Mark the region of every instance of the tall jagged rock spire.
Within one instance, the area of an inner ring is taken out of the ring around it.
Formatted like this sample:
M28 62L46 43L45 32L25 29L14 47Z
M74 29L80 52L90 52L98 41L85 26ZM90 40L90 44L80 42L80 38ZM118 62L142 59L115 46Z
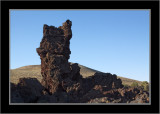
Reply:
M72 36L71 25L72 27L72 22L69 20L67 20L67 21L63 23L63 25L57 28L53 26L49 26L45 24L43 28L43 38L40 44L40 46L41 47L37 48L37 52L39 55L41 59L41 73L43 78L42 81L42 85L51 93L53 93L63 88L61 86L62 80L63 78L67 78L70 75L71 71L70 64L68 63L68 59L71 57L69 56L71 52L69 47L70 43L70 40Z

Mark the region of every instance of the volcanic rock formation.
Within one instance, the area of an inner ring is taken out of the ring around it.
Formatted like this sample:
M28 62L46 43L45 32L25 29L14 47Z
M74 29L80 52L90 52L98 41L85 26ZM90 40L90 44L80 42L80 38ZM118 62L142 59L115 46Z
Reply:
M121 79L117 79L117 76L109 73L96 73L92 76L86 78L82 78L80 74L80 68L77 63L72 64L68 62L69 57L71 52L69 47L72 34L71 28L72 24L71 20L67 20L63 25L57 28L53 26L44 25L43 30L43 37L39 48L37 48L37 52L40 57L41 61L41 70L42 80L40 84L37 80L32 78L30 79L26 79L24 78L20 79L18 85L12 84L11 82L11 102L21 102L56 103L98 103L104 102L107 103L111 102L120 103L125 103L129 102L136 103L140 103L149 102L149 96L148 92L144 92L143 90L132 88L125 89L123 87Z
M17 85L13 83L11 83L11 102L14 103L31 103L36 102L39 98L40 97L43 95L42 92L44 89L44 88L39 82L36 78L19 78L19 81Z
M48 92L52 94L59 91L64 91L68 93L69 93L70 90L74 90L74 85L76 89L77 92L77 87L82 89L81 86L85 88L82 82L82 77L79 72L80 72L80 68L79 68L78 64L71 64L68 62L69 56L71 52L69 47L71 36L72 38L72 32L71 30L72 22L69 20L62 24L64 25L57 28L53 26L44 25L43 30L43 38L40 44L40 48L37 48L37 52L39 55L41 59L41 73L43 77L42 84L48 91ZM102 84L104 86L108 85L105 87L109 89L113 88L111 86L118 88L122 86L121 81L117 80L117 77L113 76L110 74L106 74L106 76L102 74L95 74L95 75L92 80L94 80L92 85L98 85ZM83 88L82 93L84 93L85 92ZM92 88L87 88L90 89Z
M40 46L41 47L37 48L37 52L39 55L41 59L41 73L43 78L41 84L47 89L50 94L53 94L57 92L64 91L64 92L68 91L68 90L73 83L71 82L77 80L81 77L79 71L80 71L80 67L79 69L78 64L73 64L71 65L68 61L71 52L69 47L70 43L70 40L72 36L71 25L72 27L72 22L69 20L68 20L62 24L64 25L57 28L53 26L44 25L43 30L43 38L40 44Z

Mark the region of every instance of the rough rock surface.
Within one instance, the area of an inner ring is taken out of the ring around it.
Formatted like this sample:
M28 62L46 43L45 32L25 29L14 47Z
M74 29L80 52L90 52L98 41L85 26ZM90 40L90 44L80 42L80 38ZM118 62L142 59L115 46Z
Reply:
M94 93L92 92L94 95L92 95L92 96L96 96L97 97L93 97L91 98L91 94L87 96L90 97L90 98L84 100L86 101L83 102L94 103L149 103L149 93L139 89L140 88L129 88L125 89L125 88L114 89L107 91L101 91L101 87L100 87L95 91L98 91Z
M42 87L40 83L37 79L27 78L20 78L19 81L20 82L16 85L12 83L11 84L11 103L149 103L149 93L146 91L144 91L140 88L124 88L126 87L115 89L113 88L109 90L103 89L105 88L101 85L93 85L95 86L84 94L79 95L80 92L76 91L76 90L78 87L79 83L76 83L69 87L68 88L68 93L66 92L55 93L51 95L47 92L43 86Z
M66 78L70 75L71 70L70 65L68 62L69 56L71 52L69 48L70 40L72 36L71 25L72 27L72 22L68 20L62 24L64 25L57 28L53 26L44 25L43 30L43 38L40 44L40 46L41 47L37 48L37 52L39 55L41 59L41 73L43 77L42 84L49 92L50 93L52 94L58 91L62 91L62 80Z
M20 78L19 81L20 82L16 85L12 83L11 84L11 102L16 103L14 102L21 103L32 103L37 102L38 99L41 95L42 97L42 91L44 88L39 81L35 78Z
M71 25L72 27L72 22L69 20L67 20L67 21L63 23L63 25L57 28L53 26L44 25L43 30L43 37L39 48L37 48L37 53L39 54L41 61L41 73L43 78L41 83L46 89L48 93L52 95L55 94L59 96L63 94L65 95L61 97L68 96L70 96L69 98L67 97L67 99L74 99L73 103L74 102L77 102L76 101L81 94L83 94L82 89L82 77L80 74L80 69L77 63L73 64L72 64L68 62L69 57L70 59L70 54L71 52L69 47L70 45L70 40L72 36ZM57 102L61 102L60 97L59 97Z
M87 78L83 78L80 74L80 68L77 63L73 64L69 63L68 61L71 52L69 47L72 34L71 28L72 24L71 20L67 20L63 25L57 28L53 26L44 25L43 30L43 37L39 48L36 50L41 60L41 68L42 80L40 84L36 79L28 79L24 78L20 79L18 85L11 84L11 102L27 102L50 103L97 103L95 102L102 103L129 103L149 102L148 97L149 99L149 94L144 92L139 89L135 88L123 88L122 81L116 77L118 76L108 73L95 73L94 75Z

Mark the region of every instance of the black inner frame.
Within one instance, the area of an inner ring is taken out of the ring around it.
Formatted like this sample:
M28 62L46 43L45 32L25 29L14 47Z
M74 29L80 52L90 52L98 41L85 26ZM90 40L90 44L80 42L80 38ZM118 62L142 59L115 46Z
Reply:
M1 81L1 98L2 112L11 113L28 113L30 112L35 113L33 112L40 113L52 112L67 113L65 112L72 113L83 113L81 112L89 113L87 112L94 113L110 112L116 113L120 112L127 113L131 112L132 113L154 113L159 112L159 65L159 30L159 1L98 1L71 1L51 1L46 2L42 1L36 1L38 2L32 1L28 2L24 1L11 1L3 1L1 2L2 8L1 6L2 16L1 20L2 26L1 25L2 31L1 45L2 49L1 50L2 54L1 59L2 64ZM9 105L9 9L151 9L151 105Z

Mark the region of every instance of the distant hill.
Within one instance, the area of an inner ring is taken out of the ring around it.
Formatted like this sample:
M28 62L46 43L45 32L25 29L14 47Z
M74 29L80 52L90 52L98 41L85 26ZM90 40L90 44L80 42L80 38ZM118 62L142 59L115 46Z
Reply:
M37 78L40 82L42 78L41 73L41 66L39 65L28 65L30 66L25 66L15 69L11 69L10 72L10 81L14 83L17 83L19 79L19 78L26 77ZM80 74L85 78L93 75L97 72L101 72L84 66L79 64L80 69L81 67L80 72ZM135 80L127 78L125 78L122 76L116 76L121 79L123 84L131 85L133 82L137 82L139 86L143 82Z

